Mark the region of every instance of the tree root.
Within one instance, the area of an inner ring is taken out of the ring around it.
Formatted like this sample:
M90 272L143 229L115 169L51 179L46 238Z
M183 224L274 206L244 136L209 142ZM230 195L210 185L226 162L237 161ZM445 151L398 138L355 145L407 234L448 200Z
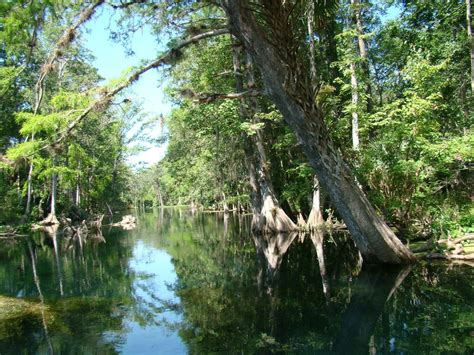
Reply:
M38 223L41 226L47 226L58 225L60 224L56 216L56 215L50 213L46 218Z

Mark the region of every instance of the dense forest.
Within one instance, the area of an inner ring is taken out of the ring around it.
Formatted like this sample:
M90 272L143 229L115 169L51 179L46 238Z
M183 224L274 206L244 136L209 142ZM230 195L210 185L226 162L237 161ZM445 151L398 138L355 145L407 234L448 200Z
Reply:
M0 223L9 225L44 220L55 222L58 214L77 219L132 207L142 209L154 206L189 205L194 209L246 212L253 213L252 229L259 232L285 232L300 228L316 228L324 222L345 223L365 259L399 264L414 258L401 241L463 236L474 231L473 185L474 137L474 42L470 0L436 1L371 0L318 1L190 1L12 1L0 3ZM167 41L167 48L152 61L126 71L122 77L103 85L82 40L83 24L104 8L119 15L118 30L110 37L127 45L130 33L150 24L158 40ZM172 113L165 118L167 150L165 157L155 165L135 171L126 165L130 127L140 119L141 107L122 94L148 70L156 70L168 78L167 95L173 103Z

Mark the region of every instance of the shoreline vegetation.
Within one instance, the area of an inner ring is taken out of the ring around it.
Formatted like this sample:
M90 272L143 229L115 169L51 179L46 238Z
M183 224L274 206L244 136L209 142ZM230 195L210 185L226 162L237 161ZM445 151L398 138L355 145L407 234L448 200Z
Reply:
M57 234L59 225L70 235L99 234L103 218L132 207L141 212L152 206L189 205L191 212L201 210L245 211L252 214L251 231L269 235L322 227L347 229L365 263L410 264L418 259L415 251L433 259L471 260L471 238L474 231L474 40L472 32L471 0L458 0L446 7L443 1L426 2L341 0L337 1L274 1L222 0L208 3L171 1L159 6L141 1L49 2L25 5L17 0L1 5L0 103L0 225L16 225L20 234L39 220L38 227ZM93 64L93 55L84 44L84 25L100 15L114 20L110 38L127 46L133 32L146 26L157 39L167 43L154 58L124 72L122 76L105 84ZM148 117L141 102L129 99L129 87L150 70L157 70L166 82L165 94L175 106L168 116ZM164 158L154 165L131 168L125 161L134 152L130 145L168 143ZM150 127L159 128L163 136L156 138L146 132ZM115 223L124 228L135 228L131 219ZM387 14L400 9L394 19L387 19ZM13 234L5 228L3 238Z
M72 224L71 220L63 217L56 225L34 224L30 226L31 230L25 229L28 233L20 233L14 228L10 226L0 226L0 240L4 240L29 237L32 232L39 231L54 236L58 235L87 237L102 238L102 227L116 227L126 230L134 230L137 226L137 218L131 214L122 214L117 212L121 217L120 221L103 224L104 214L89 220L84 220L80 223ZM421 240L409 242L408 247L418 260L433 260L463 263L474 267L474 233L467 233L456 238L438 239ZM289 233L297 233L300 240L315 234L321 233L323 237L335 233L350 233L342 221L328 219L314 227L307 224L299 224L297 229ZM156 207L142 211L135 211L139 214L162 209L181 209L192 215L197 213L214 214L225 216L231 214L237 214L243 216L252 216L252 212L230 208L225 210L192 205L180 205Z

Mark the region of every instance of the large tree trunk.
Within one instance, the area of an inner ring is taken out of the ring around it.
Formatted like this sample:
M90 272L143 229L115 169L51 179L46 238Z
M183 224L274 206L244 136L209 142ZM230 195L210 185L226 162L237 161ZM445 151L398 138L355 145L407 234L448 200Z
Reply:
M261 196L260 187L258 181L257 174L257 170L255 158L252 147L252 143L249 137L244 133L242 135L244 142L244 150L248 174L249 174L249 182L251 190L250 198L251 198L252 221L251 225L251 229L256 232L262 231L264 227L264 220L261 214L262 206L263 206Z
M258 175L258 179L260 188L261 196L263 203L261 214L264 218L264 232L288 232L297 229L296 225L288 216L279 205L270 175L269 163L267 158L261 129L257 128L252 138L257 149ZM247 100L247 112L249 117L255 125L257 127L260 122L258 115L259 109L258 103L256 97L249 97ZM253 60L249 53L246 53L246 67L247 89L251 90L255 89L255 84Z
M312 207L306 224L307 224L308 228L313 229L317 229L323 225L324 221L323 216L321 211L320 194L320 185L317 177L315 174L314 179L313 192L312 203Z
M316 53L314 37L314 24L315 10L313 1L309 1L307 11L307 27L309 39L309 49L311 88L311 96L315 99L319 85L316 63ZM315 229L324 222L321 210L320 201L320 185L316 174L314 176L312 206L306 225L311 229Z
M254 152L253 152L251 139L246 133L242 133L244 156L245 154L245 161L249 177L249 183L251 191L250 196L250 201L252 213L252 220L251 227L253 231L262 231L264 222L260 214L262 207L261 195L257 175L257 171ZM236 89L237 93L244 91L243 84L243 76L241 68L242 66L241 60L242 50L242 45L236 42L231 35L232 44L233 66ZM244 105L245 103L242 98L239 108L239 112L241 119L245 119L246 114Z
M334 146L330 138L321 113L316 106L307 87L307 75L293 50L294 40L291 28L288 23L289 12L285 4L272 4L272 11L263 8L262 15L267 17L265 32L257 21L247 0L223 0L222 4L229 18L233 33L241 39L259 66L268 94L281 112L285 120L295 133L311 165L315 170L322 185L327 191L333 203L345 222L366 262L391 263L395 264L415 261L414 255L400 241L373 208L356 182L351 170L343 160L340 153ZM269 5L264 1L264 6Z
M251 197L253 217L252 224L252 230L255 232L285 232L293 230L297 228L293 222L279 206L273 187L269 173L269 168L262 136L262 132L258 129L256 133L251 137L244 137L244 150L246 157L251 189ZM251 119L253 123L260 123L256 114L258 111L258 104L255 98L241 98L240 115L245 119ZM237 92L243 92L244 88L243 81L243 75L241 71L241 47L234 43L233 48L233 61ZM246 65L245 76L247 80L247 89L254 90L255 84L252 59L248 54L246 57ZM256 148L257 153L256 155L252 152Z

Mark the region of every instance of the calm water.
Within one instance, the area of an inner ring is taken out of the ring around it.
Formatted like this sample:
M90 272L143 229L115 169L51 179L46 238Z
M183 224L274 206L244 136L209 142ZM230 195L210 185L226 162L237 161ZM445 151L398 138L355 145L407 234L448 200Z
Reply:
M350 240L344 235L325 237L322 245L320 237L280 236L256 239L248 233L248 219L232 215L225 219L222 215L200 214L193 216L185 210L164 210L142 216L137 229L132 231L104 230L105 241L98 237L90 237L85 240L38 234L26 240L0 242L0 354L39 353L76 354L285 353L341 353L345 354L372 353L420 354L457 353L472 354L474 350L474 294L473 290L474 268L465 265L421 264L412 269L362 267Z

